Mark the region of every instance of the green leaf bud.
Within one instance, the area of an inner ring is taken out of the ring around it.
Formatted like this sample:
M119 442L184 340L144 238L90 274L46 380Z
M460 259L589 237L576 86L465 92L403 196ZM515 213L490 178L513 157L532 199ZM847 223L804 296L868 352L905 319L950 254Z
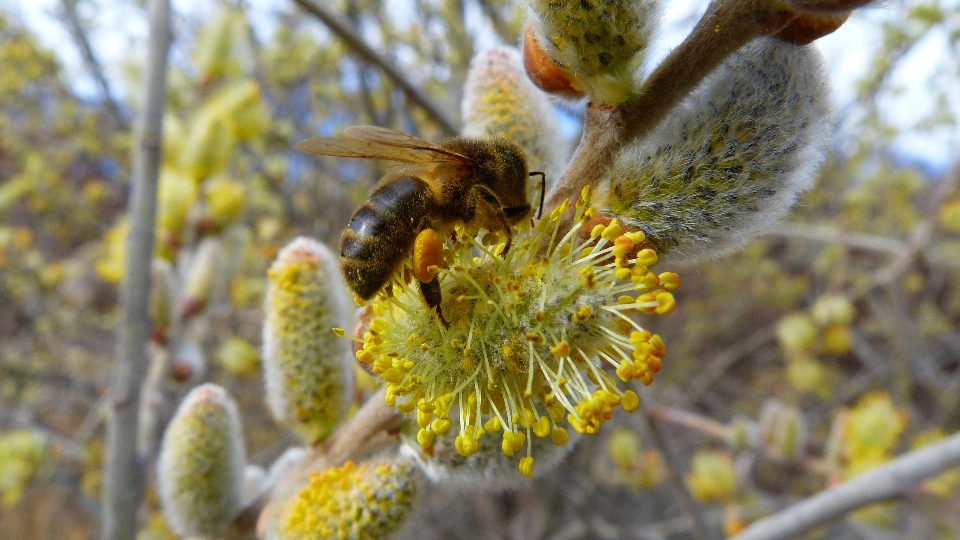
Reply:
M789 407L775 400L767 400L762 407L759 422L760 440L764 447L770 455L776 458L786 460L797 460L803 456L808 436L808 428L799 410L794 407Z
M230 523L239 511L243 500L245 465L245 458L240 421L236 406L223 388L213 384L204 384L193 389L184 399L167 428L161 445L157 466L157 483L163 512L172 530L182 536L223 536L229 529Z
M353 392L353 361L349 353L349 341L336 336L332 329L348 327L347 297L340 276L337 257L325 246L310 238L299 237L282 249L268 272L270 282L264 308L265 316L263 331L263 362L267 404L276 420L297 430L311 443L324 439L346 417Z
M180 312L184 316L192 316L203 310L209 302L218 283L219 278L223 277L221 273L224 256L223 249L220 240L214 237L207 237L199 244L190 259L184 283L184 288L179 305Z

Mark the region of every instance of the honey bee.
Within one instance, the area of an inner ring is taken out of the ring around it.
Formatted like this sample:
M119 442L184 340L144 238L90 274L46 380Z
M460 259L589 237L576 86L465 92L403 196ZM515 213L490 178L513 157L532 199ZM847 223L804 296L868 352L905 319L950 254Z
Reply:
M404 261L412 255L412 269L427 305L436 311L441 322L448 327L440 308L441 288L435 277L443 263L443 237L449 236L459 222L472 234L482 229L503 231L507 238L503 255L509 250L512 240L511 228L530 214L532 209L527 198L527 178L543 172L528 172L524 153L517 145L504 139L453 137L436 144L408 134L374 126L351 126L336 137L315 137L296 144L297 149L308 153L344 157L382 159L401 163L390 169L372 190L366 202L355 211L341 238L341 267L347 283L358 297L367 301L387 284Z

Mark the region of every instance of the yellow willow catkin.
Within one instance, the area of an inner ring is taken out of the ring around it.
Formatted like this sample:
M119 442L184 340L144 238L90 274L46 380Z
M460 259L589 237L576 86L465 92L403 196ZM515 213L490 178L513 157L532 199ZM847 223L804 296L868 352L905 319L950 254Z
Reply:
M274 417L280 422L298 431L311 443L326 438L347 413L353 391L353 362L350 357L349 342L336 336L331 328L347 328L347 301L335 255L319 242L305 237L299 237L282 249L268 272L270 282L265 303L265 319L263 331L263 363L267 402Z
M172 530L179 535L189 537L205 535L213 537L224 534L242 506L245 471L245 458L240 421L236 407L223 388L213 384L204 384L193 389L184 399L167 428L161 445L157 466L157 483L163 512Z
M598 105L617 105L632 95L638 72L659 18L659 2L651 0L528 0L530 20L541 48L566 73L577 88L590 97L592 102Z
M478 137L501 137L517 144L525 152L529 170L546 172L548 180L553 179L559 174L566 155L555 113L547 95L535 86L525 74L519 51L513 48L500 46L475 56L471 63L465 86L462 107L464 122L463 135Z
M266 538L274 540L317 540L329 538L344 540L374 540L384 538L400 526L408 514L415 495L415 486L412 476L415 470L408 460L363 462L358 465L349 461L342 466L311 473L309 484L287 503L275 522L269 529Z
M797 46L771 38L760 38L742 48L705 80L695 93L686 99L651 135L626 147L620 154L605 179L608 209L604 213L635 230L642 230L666 261L689 260L720 254L743 245L786 214L800 192L810 187L829 141L827 88L820 57L815 48Z

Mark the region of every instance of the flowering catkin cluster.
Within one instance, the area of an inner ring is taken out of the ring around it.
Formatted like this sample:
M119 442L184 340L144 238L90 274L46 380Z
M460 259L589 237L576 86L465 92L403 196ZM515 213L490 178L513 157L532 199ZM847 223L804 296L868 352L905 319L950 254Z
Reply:
M738 247L783 216L789 209L798 193L810 186L828 140L828 103L819 55L814 48L797 46L772 38L761 38L742 48L706 80L703 85L667 118L652 134L622 151L606 177L608 214L634 229L643 231L659 252L675 260L714 255Z
M382 538L397 528L407 515L415 495L415 485L412 480L413 466L409 461L400 460L385 462L364 462L357 465L350 461L341 466L311 473L309 484L287 503L267 538L278 540L308 540L334 538L341 540L373 540Z
M525 38L525 47L540 47L543 52L570 79L573 89L590 97L592 102L599 105L614 105L622 102L631 95L637 74L658 21L659 3L651 0L624 1L620 0L528 0L535 43Z
M623 391L606 370L606 366L622 381L637 380L650 384L666 350L661 338L645 330L629 315L634 312L667 314L675 306L671 290L679 286L679 278L669 271L656 275L649 268L658 261L655 251L646 248L633 255L644 234L625 232L616 222L596 227L585 241L577 233L595 212L588 204L590 190L586 188L575 209L573 228L560 230L561 217L568 209L564 203L532 227L525 225L516 233L509 253L488 234L483 243L463 234L444 253L446 267L439 275L443 298L441 309L450 326L446 328L431 310L425 309L417 287L395 287L391 294L380 294L373 303L374 316L357 357L385 380L387 402L402 412L416 412L418 442L429 452L437 436L455 430L454 448L464 457L478 453L482 436L499 432L500 449L508 458L520 453L519 470L528 478L533 472L533 437L548 438L557 446L568 443L567 426L585 435L595 433L618 404L630 412L639 406L638 396L630 390Z
M172 530L183 537L202 536L219 537L227 532L243 501L245 465L245 454L239 417L236 407L223 388L213 384L204 384L193 389L183 401L166 429L157 463L157 482L163 511Z
M283 248L268 272L270 282L265 304L265 319L263 333L263 363L267 402L276 420L299 431L310 443L324 439L346 415L353 392L352 365L349 355L349 344L334 335L331 328L344 326L347 312L345 294L339 275L336 256L320 243L301 236Z

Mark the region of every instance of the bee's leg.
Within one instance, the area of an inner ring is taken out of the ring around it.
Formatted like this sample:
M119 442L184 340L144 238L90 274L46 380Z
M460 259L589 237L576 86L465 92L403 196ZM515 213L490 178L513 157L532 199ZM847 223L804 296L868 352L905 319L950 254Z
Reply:
M438 318L445 328L449 329L450 325L443 316L440 304L441 304L442 296L439 280L435 279L426 283L420 281L420 287L421 293L427 305L436 311Z
M505 247L501 253L502 258L506 256L512 244L512 231L505 214L503 205L495 193L485 186L477 186L479 192L482 198L494 212L499 222L501 230L503 230L507 237Z

